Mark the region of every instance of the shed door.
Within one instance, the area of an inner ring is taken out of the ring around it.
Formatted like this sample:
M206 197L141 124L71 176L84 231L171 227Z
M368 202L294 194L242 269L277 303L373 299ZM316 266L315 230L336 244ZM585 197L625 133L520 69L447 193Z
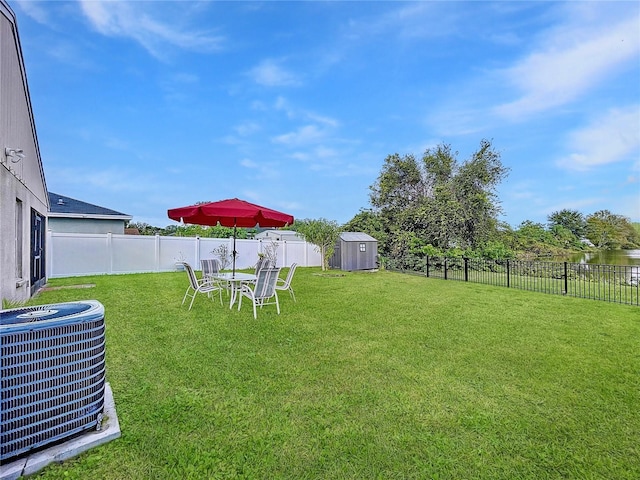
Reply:
M341 243L339 240L334 247L334 251L332 256L330 259L329 265L331 268L340 269L342 268L341 261Z
M46 283L45 260L45 224L44 217L36 211L32 209L31 214L31 250L30 254L31 270L30 286L32 295L41 287Z

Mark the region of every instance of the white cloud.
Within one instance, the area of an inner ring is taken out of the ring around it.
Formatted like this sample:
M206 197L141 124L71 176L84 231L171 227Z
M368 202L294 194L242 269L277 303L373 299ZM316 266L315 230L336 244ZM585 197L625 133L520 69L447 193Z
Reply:
M558 161L558 165L565 168L577 170L584 170L602 165L628 160L630 155L640 150L640 104L624 109L613 109L607 115L584 128L570 133L568 140L568 148L571 152Z
M311 160L311 158L310 153L297 151L297 152L292 153L289 157L296 160L304 162Z
M281 96L278 96L275 102L274 106L276 110L280 111L284 111L288 118L294 118L296 114L293 108L290 104L287 99Z
M329 117L316 114L311 112L306 113L307 118L318 123L323 124L330 127L335 127L339 126L339 122L334 119Z
M243 136L248 136L261 130L260 125L254 122L248 122L235 126L234 129L238 135Z
M271 59L264 60L250 71L250 75L257 84L271 87L276 86L295 86L300 85L300 80L292 73L286 70L275 61Z
M283 111L289 119L301 118L307 121L323 125L325 127L329 127L334 128L340 126L340 122L337 120L328 116L319 114L311 111L296 108L290 104L288 100L282 96L278 96L275 102L274 106L277 111Z
M40 2L20 0L16 2L22 11L37 22L43 24L48 23L49 17L46 10L42 8Z
M116 150L127 151L133 151L133 150L129 142L120 138L110 137L105 140L105 146L112 149Z
M175 18L170 21L162 21L151 16L145 7L150 11L156 13L158 4L154 2L99 2L88 0L80 0L81 10L97 31L107 36L122 37L128 37L138 42L155 57L162 58L166 53L166 47L171 46L189 50L202 51L211 51L220 49L224 41L222 37L196 31L190 28L178 24Z
M243 167L256 172L255 178L264 180L267 179L272 180L276 179L280 177L280 173L277 168L276 164L272 162L265 162L259 163L253 160L245 158L240 161L240 165Z
M240 165L246 168L254 169L259 168L259 164L249 159L243 159L240 161Z
M425 119L426 124L438 134L446 137L455 136L468 136L486 130L490 119L484 116L480 122L478 117L482 117L482 108L476 105L477 101L477 95L466 96L468 95L461 93L459 97L440 107L432 107L427 115Z
M333 158L338 157L339 154L335 149L321 145L315 149L315 156L318 158Z
M258 111L266 111L268 110L268 106L262 101L258 100L251 102L250 108L253 110Z
M549 33L543 45L512 67L502 72L506 83L511 85L521 92L519 99L496 107L496 114L511 118L520 118L568 103L581 96L626 63L636 61L640 52L640 44L637 40L638 36L638 15L611 23L606 20L599 26L587 21L581 24L563 26Z
M53 178L66 189L76 188L80 186L86 189L91 189L96 192L121 193L131 192L139 194L148 192L158 188L165 188L164 181L153 174L141 174L133 170L126 171L116 168L110 168L99 170L82 170L75 168L59 168L57 169L51 169Z
M42 47L42 51L46 52L58 62L71 66L75 69L93 70L94 71L98 68L93 59L86 55L81 45L79 45L57 38Z
M448 34L456 28L451 16L444 15L441 7L448 8L436 2L415 2L417 3L401 4L400 8L394 8L376 16L370 16L360 20L351 19L348 23L346 34L347 38L367 40L374 36L391 36L405 38L416 38L431 37ZM437 16L439 21L433 23L433 18Z
M200 78L196 75L184 72L179 72L167 75L160 79L159 84L163 91L165 100L171 103L181 103L193 97L195 88L200 82Z
M277 143L289 145L303 145L317 142L325 137L324 133L315 125L305 125L292 132L277 136L272 139L274 143Z

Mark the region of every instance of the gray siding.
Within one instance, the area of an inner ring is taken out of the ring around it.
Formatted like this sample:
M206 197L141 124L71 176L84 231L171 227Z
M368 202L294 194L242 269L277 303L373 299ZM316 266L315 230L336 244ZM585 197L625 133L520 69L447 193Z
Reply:
M48 199L24 67L14 14L6 3L0 0L0 299L16 302L26 301L30 297L31 241L31 210L35 211L46 218L48 207ZM9 161L5 154L5 147L22 149L25 157L16 163ZM21 219L16 218L18 200L21 204ZM17 245L15 240L21 240L21 245ZM15 256L21 251L21 259ZM21 233L15 229L21 226Z
M124 234L124 220L98 219L64 218L48 217L48 227L52 232L59 233L76 233L99 234L107 233L120 234Z

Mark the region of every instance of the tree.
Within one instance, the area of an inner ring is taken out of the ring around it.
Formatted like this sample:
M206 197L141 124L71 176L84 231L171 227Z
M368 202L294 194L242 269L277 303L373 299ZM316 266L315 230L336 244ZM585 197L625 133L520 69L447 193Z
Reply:
M547 217L549 227L552 231L555 226L560 226L570 231L577 239L581 239L584 235L586 224L583 214L576 210L565 209L554 212Z
M140 235L152 235L161 234L163 230L158 227L154 227L149 224L142 222L136 222L130 221L126 223L126 228L136 228Z
M567 249L581 249L584 244L574 235L572 231L565 227L561 225L554 225L550 228L550 232L554 239L554 244L562 248Z
M226 227L218 225L214 226L206 226L191 224L181 225L177 227L174 234L177 236L188 237L193 237L198 236L204 238L229 238L233 236L235 230L231 227ZM244 239L254 235L256 230L253 228L249 229L245 228L236 228L236 238Z
M350 232L363 232L368 234L375 238L380 242L384 242L386 239L386 234L382 220L379 214L369 209L361 209L352 219L343 226L343 231Z
M634 248L640 245L640 237L635 230L633 226L627 218L623 216L614 214L607 210L602 210L586 217L586 236L597 248L608 249Z
M472 154L471 158L457 169L453 182L454 194L458 204L458 218L460 223L455 227L463 247L475 247L487 241L497 224L497 217L502 211L495 190L500 182L508 175L508 169L501 164L500 155L487 140L481 140L479 149Z
M291 228L303 235L306 241L316 245L322 257L322 271L328 269L328 261L333 253L340 231L340 228L337 222L328 220L323 218L318 219L310 219L296 220Z
M552 249L551 247L555 246L553 235L545 227L542 223L533 222L529 220L525 220L520 224L516 230L516 250L532 253L536 255L548 255Z
M384 254L402 255L408 253L408 247L416 241L408 242L407 238L418 238L422 243L443 249L457 247L463 249L476 247L488 240L496 228L498 215L501 211L495 190L508 171L501 163L499 155L488 140L482 140L479 149L471 155L469 160L461 164L457 161L457 152L452 151L450 145L441 144L434 149L427 149L420 162L412 155L400 156L396 154L388 156L376 181L370 188L370 202L379 218L386 237L381 249Z

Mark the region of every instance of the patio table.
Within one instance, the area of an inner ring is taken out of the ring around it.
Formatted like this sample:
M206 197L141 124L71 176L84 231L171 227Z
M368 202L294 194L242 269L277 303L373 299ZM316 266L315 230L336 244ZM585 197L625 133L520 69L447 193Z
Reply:
M207 276L212 279L229 283L231 292L230 299L230 309L232 308L237 298L238 290L240 289L243 282L248 282L252 283L256 281L258 277L254 274L234 272L219 272Z

